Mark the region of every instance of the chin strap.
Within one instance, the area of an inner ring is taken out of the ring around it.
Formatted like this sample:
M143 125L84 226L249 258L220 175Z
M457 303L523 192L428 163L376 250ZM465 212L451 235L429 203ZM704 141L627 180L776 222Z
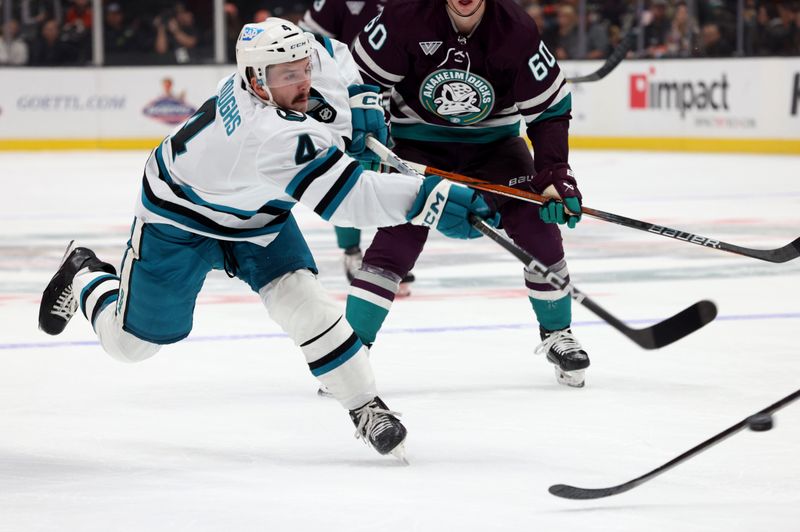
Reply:
M273 96L271 92L266 84L262 85L262 87L267 94L269 99L266 100L259 96L253 88L250 82L243 80L243 84L248 93L249 93L266 105L275 105L273 101L274 100Z

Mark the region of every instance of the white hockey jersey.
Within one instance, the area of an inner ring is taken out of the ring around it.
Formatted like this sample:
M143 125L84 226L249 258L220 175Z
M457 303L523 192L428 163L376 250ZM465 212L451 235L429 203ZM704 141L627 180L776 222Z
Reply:
M337 112L330 123L322 123L305 114L264 104L245 90L242 78L236 73L220 81L217 92L199 108L197 112L152 152L145 166L142 190L137 203L136 216L146 223L166 223L194 233L226 240L245 240L265 246L277 236L295 203L299 201L311 208L323 218L341 226L378 227L402 224L420 188L420 180L395 174L390 175L363 170L359 163L344 153L344 137L351 134L350 113L346 86L357 80L340 74L336 54L350 54L343 45L331 55L321 41L314 44L323 49L319 55L323 70L312 80L312 85Z

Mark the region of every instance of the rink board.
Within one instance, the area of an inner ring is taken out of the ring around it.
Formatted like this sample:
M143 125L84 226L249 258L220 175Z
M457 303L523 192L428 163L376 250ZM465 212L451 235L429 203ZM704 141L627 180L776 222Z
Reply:
M762 58L758 59L625 61L602 81L573 85L572 148L639 149L781 153L800 154L800 58ZM0 150L57 149L149 149L195 111L213 91L218 81L233 71L233 66L168 67L0 69ZM565 62L563 66L568 76L585 74L599 67L600 61Z

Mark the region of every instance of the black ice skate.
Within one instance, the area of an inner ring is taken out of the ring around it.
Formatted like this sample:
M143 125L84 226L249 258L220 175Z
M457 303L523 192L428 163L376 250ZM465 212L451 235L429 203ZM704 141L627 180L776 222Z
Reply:
M46 333L52 335L57 335L61 333L78 309L78 301L72 289L72 284L75 276L79 270L87 268L91 271L104 271L111 274L117 274L115 268L109 264L100 261L92 251L86 248L78 247L73 249L74 241L70 241L59 268L43 292L39 310L39 328Z
M363 438L376 450L382 455L391 454L403 462L407 464L404 445L404 441L408 431L397 418L398 413L391 411L379 397L375 397L372 401L357 409L350 411L350 416L356 427L355 438Z
M547 360L555 365L555 371L558 382L573 387L583 387L585 383L585 370L590 364L588 355L574 336L570 328L554 331L548 331L540 326L540 335L542 342L535 350L536 354L546 354Z

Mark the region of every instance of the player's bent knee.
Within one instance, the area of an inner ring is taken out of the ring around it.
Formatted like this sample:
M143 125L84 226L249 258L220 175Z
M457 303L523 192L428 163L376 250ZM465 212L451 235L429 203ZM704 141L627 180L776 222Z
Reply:
M151 357L157 353L161 346L157 344L150 343L135 337L127 332L121 331L121 334L116 337L107 339L101 338L101 344L107 354L116 360L128 363L134 363L143 361Z
M123 330L112 305L99 315L94 326L102 347L109 356L119 361L129 363L140 362L149 358L156 354L161 346L141 339Z
M342 309L323 288L313 273L307 270L298 270L284 275L274 280L258 292L266 307L271 318L282 327L298 345L302 345L331 328L342 316Z

